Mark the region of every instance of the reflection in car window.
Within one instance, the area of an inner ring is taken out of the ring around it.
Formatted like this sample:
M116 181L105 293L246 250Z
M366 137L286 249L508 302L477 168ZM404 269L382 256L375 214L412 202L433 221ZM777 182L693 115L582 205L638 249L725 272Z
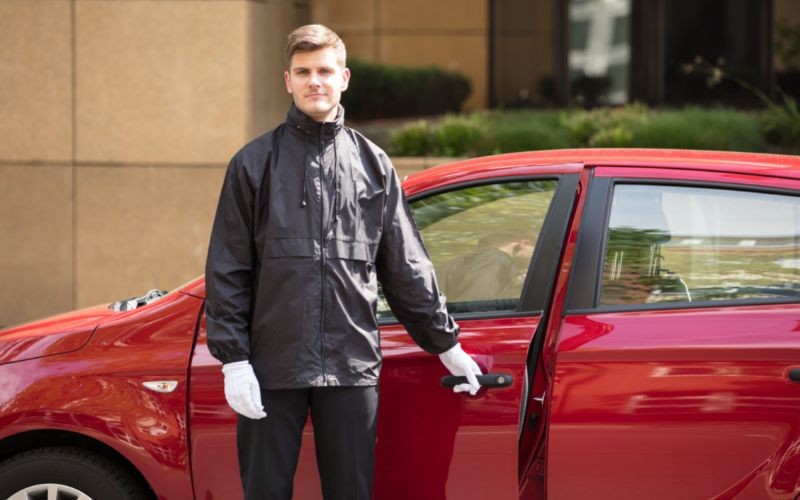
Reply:
M615 187L607 233L600 302L605 305L752 299L800 298L800 197L722 189L645 185L619 185Z
M517 309L525 278L540 230L557 184L556 180L537 180L535 181L510 182L469 187L446 192L415 201L411 205L415 220L435 268L440 291L446 295L449 313L512 311ZM379 318L392 317L381 291L378 312Z

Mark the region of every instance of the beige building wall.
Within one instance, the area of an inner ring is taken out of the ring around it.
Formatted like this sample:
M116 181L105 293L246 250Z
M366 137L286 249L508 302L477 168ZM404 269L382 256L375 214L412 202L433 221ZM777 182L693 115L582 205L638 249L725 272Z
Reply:
M327 25L341 35L348 49L348 56L379 63L409 67L434 66L463 73L470 81L473 91L465 102L465 109L474 109L486 107L488 103L488 0L401 0L313 0L311 4L311 21Z
M282 53L286 32L309 19L309 3L290 0L208 0L200 2L179 0L2 0L0 8L0 154L0 325L8 325L67 310L139 295L152 288L169 289L202 274L212 219L227 159L244 143L281 122L290 100L282 87Z

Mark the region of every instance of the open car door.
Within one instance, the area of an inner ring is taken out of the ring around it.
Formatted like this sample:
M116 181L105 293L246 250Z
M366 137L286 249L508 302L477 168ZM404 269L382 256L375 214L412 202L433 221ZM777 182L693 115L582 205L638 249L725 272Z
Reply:
M474 357L485 374L483 387L476 396L457 394L440 382L449 374L438 359L417 347L383 304L380 310L384 363L381 379L381 397L376 458L375 497L379 499L448 499L519 498L519 449L524 403L529 395L528 357L550 296L577 190L580 165L529 168L520 176L521 167L515 167L513 179L504 176L511 168L477 180L468 174L443 186L434 181L410 195L411 208L436 270L438 285L461 329L459 339L466 351Z

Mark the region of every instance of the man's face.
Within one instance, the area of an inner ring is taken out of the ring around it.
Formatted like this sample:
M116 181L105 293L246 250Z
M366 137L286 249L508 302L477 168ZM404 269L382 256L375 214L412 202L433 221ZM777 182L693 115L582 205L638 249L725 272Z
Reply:
M513 261L518 265L526 268L533 256L534 250L534 244L529 240L520 240L514 243L511 254Z
M343 67L338 63L335 50L331 47L326 47L315 51L295 53L292 57L290 67L284 74L287 91L292 94L295 105L301 111L316 121L332 121L336 118L337 108L341 98L341 94L347 87L350 75L349 69Z

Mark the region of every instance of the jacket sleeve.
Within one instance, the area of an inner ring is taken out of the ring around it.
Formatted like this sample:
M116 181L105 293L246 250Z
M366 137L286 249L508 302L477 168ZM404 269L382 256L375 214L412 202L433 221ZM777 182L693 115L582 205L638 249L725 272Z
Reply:
M254 191L243 165L235 156L229 164L225 176L212 229L205 271L206 296L205 309L208 347L212 355L224 363L246 360L250 357L249 334L253 285L252 281L254 261L253 238L253 217Z
M386 184L386 203L383 222L383 229L376 261L378 278L382 285L384 294L393 313L404 326L415 342L424 350L434 354L441 353L456 345L459 328L447 311L444 296L439 293L433 266L415 223L395 170L390 164Z

